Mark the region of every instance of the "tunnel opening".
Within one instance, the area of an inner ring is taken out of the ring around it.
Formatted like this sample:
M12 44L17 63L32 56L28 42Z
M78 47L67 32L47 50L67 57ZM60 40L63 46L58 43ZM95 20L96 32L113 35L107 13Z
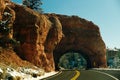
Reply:
M59 64L58 64L61 69L86 69L87 67L87 62L85 58L80 54L75 52L70 52L66 53L62 56L61 57L59 61Z
M91 67L91 62L89 58L89 56L87 56L87 54L80 51L68 51L60 54L59 52L58 56L57 55L58 54L53 54L56 55L57 56L57 57L55 57L55 66L56 70L61 69L79 69L79 70L83 69L81 70L86 69L90 69Z

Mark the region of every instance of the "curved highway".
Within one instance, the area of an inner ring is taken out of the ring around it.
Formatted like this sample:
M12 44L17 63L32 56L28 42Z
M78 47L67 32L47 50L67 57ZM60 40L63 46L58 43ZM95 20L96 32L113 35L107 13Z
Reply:
M116 78L111 75L110 75L106 73L94 70L63 70L62 72L58 74L51 77L49 77L45 79L42 80L120 80Z

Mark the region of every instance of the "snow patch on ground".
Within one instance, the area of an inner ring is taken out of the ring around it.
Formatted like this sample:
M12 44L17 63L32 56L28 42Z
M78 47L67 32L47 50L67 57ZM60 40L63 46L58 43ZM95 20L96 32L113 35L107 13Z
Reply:
M48 77L52 76L58 73L58 72L53 71L53 72L46 73L43 75L39 77L32 79L30 80L38 80Z
M21 68L21 67L16 70L12 68L8 68L4 69L0 68L0 80L40 80L44 78L49 77L58 73L59 72L52 71L54 72L45 73L43 69L38 69L24 68L23 67Z

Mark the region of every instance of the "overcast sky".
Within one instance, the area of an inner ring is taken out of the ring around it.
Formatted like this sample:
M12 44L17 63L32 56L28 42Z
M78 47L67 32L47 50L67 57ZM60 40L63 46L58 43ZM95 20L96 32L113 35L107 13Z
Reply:
M54 13L70 15L78 15L78 16L86 19L93 22L97 25L98 25L100 29L101 35L106 44L106 46L110 48L114 48L115 47L120 48L120 0L42 0L43 4L42 7L44 12L47 13ZM21 0L11 0L18 3L20 3L23 1Z

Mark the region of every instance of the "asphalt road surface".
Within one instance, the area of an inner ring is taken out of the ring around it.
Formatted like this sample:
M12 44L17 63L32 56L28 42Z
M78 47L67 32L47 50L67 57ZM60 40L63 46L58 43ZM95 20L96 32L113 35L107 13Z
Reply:
M58 74L47 78L42 80L119 80L119 79L109 74L108 75L109 71L108 73L101 72L103 71L89 70L66 70L62 71Z
M120 80L120 70L98 70L100 71L111 75L119 79Z

